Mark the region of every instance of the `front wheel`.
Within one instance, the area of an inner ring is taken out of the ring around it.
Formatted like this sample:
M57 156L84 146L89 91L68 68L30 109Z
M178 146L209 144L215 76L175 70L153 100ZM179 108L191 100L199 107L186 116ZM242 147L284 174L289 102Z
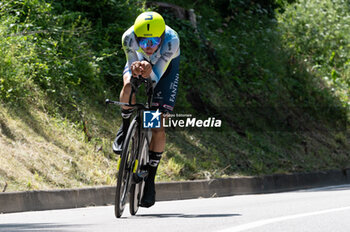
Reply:
M135 156L135 152L137 148L137 124L136 120L133 120L129 127L127 134L124 141L122 150L121 157L118 161L118 174L116 190L115 201L115 217L120 218L124 210L130 185L131 177L132 179L133 160Z
M130 191L130 199L129 210L131 215L135 215L137 212L139 208L140 202L142 198L143 194L143 190L145 185L145 183L143 179L140 183L136 183L132 184ZM147 140L146 141L146 137L141 144L141 149L139 156L139 164L136 170L135 169L135 173L145 172L146 170L147 165L148 161L148 152L149 148Z

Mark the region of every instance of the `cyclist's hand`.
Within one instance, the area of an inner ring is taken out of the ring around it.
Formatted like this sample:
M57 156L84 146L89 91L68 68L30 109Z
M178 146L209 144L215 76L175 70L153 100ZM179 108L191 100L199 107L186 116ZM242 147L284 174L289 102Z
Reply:
M136 61L131 64L131 69L132 75L133 77L137 77L142 74L142 66L140 61Z
M143 78L147 78L150 77L152 71L152 67L150 63L146 61L141 61L141 65L142 69L141 74Z

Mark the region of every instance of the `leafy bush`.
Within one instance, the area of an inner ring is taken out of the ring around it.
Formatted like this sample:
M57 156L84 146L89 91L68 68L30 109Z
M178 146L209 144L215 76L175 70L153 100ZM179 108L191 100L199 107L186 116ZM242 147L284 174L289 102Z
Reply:
M350 6L348 1L344 0L319 0L311 1L301 0L296 3L289 6L285 9L285 12L278 17L284 41L287 47L293 48L297 55L310 65L309 72L315 72L334 89L331 89L339 96L345 106L350 107L349 91L350 87L350 79L349 75L350 71L350 51L349 47L350 41Z
M0 28L0 97L6 101L10 101L18 98L22 98L29 93L29 87L33 77L30 75L33 65L27 61L29 61L35 49L32 36L15 36L16 28L15 23L18 17L14 16L9 16L5 17L1 17ZM2 16L3 12L1 12Z
M190 25L183 22L178 23L173 17L169 17L168 21L174 24L174 28L180 32L182 55L181 67L183 71L182 80L187 90L186 95L192 106L202 113L220 117L239 131L249 128L260 131L274 129L282 130L289 129L295 130L298 128L285 128L287 118L292 117L295 122L299 121L306 126L311 126L310 120L341 121L346 121L346 110L339 104L339 100L333 96L331 91L324 88L324 84L314 72L309 72L303 57L296 56L295 49L285 45L283 40L284 31L280 29L274 10L279 7L279 11L283 12L282 7L287 7L290 1L223 1L206 1L191 4L183 3L186 8L194 8L197 15L198 29L198 34L194 33Z
M124 54L122 53L120 41L122 34L130 24L129 15L136 15L140 12L140 8L130 2L118 3L110 1L101 1L97 2L89 1L61 1L25 0L11 1L2 1L1 12L1 40L0 45L2 69L3 74L0 83L2 99L13 101L26 97L35 89L43 94L50 103L46 106L53 113L59 113L70 117L74 121L79 119L81 113L79 109L83 106L86 99L89 104L93 104L97 101L102 101L107 91L116 88L116 84L121 84L121 75L125 60ZM95 93L95 99L88 98L91 92Z

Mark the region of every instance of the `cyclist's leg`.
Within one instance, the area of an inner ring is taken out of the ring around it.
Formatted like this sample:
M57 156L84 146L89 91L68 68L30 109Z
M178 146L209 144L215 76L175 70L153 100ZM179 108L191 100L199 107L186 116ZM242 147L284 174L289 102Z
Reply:
M158 166L164 150L166 141L166 137L165 130L161 123L161 128L152 128L152 137L150 145L149 155L150 161L148 166L148 170L149 174L145 184L144 196L141 202L141 206L146 207L152 206L155 202L155 189L154 182ZM167 70L155 88L152 106L159 108L163 112L167 112L172 111L175 104L176 97L179 79L179 56L172 61ZM162 114L161 122L163 117Z
M153 128L151 129L152 133L152 138L150 144L149 150L151 151L158 152L163 152L165 147L166 139L165 129L161 123L161 128ZM160 118L160 119L162 123L164 117L163 114L162 114Z
M155 87L154 92L152 106L159 109L163 113L162 118L164 113L173 111L175 104L178 89L179 79L179 67L180 57L178 56L172 60L168 68L160 80ZM162 127L158 129L152 129L152 139L150 145L150 150L157 152L163 152L164 151L166 139L165 135L165 131L162 124Z
M117 133L116 137L113 143L113 151L118 154L120 154L122 149L122 145L127 131L130 124L130 117L132 113L132 111L130 107L122 106L122 110L121 115L123 119L123 122ZM120 93L120 102L123 102L128 103L131 92L131 86L130 79L131 75L130 72L126 71L123 75L123 87ZM135 94L132 99L132 103L136 103ZM126 67L128 67L127 64Z
M141 201L141 207L148 207L146 208L153 206L155 203L155 194L156 196L155 187L155 178L157 170L160 160L162 156L162 152L157 152L149 151L149 163L147 167L148 174L147 178L145 182L144 193L143 197Z
M162 112L166 112L173 111L173 109L175 105L178 88L179 82L179 69L180 57L178 56L172 60L167 69L155 87L153 97L152 107L158 108Z
M155 87L154 92L152 106L159 109L162 113L161 123L163 121L164 113L173 111L175 104L178 89L179 79L179 67L180 57L178 56L172 60L168 68L160 80ZM166 139L165 130L162 124L160 128L152 128L152 137L150 145L150 151L159 152L163 152L165 147Z
M131 74L128 72L124 72L123 77L123 87L120 93L120 102L128 103L129 102L129 98L131 93L131 81L130 83ZM136 102L135 95L134 95L132 99L132 103L134 104ZM130 107L122 106L122 109L130 109Z

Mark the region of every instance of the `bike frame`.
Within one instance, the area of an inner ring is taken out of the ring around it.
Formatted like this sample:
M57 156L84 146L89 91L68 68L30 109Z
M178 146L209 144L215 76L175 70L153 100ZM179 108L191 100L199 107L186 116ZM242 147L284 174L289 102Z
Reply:
M150 110L153 93L153 84L151 78L145 79L141 77L136 78L132 77L131 80L132 90L129 99L129 103L125 103L106 99L106 104L114 104L131 107L136 109L136 114L131 123L127 134L130 136L128 140L127 144L123 145L123 149L128 149L130 153L130 163L124 163L129 161L128 160L127 156L122 156L118 161L118 172L120 173L119 166L122 159L127 159L123 163L123 173L121 176L127 175L125 179L119 180L119 176L118 181L122 181L120 185L117 182L117 186L123 186L122 194L118 201L118 210L117 217L120 217L124 209L124 206L126 202L126 197L131 191L129 202L131 207L131 202L133 202L133 208L130 208L131 215L135 215L139 206L138 203L143 194L143 183L145 176L142 175L140 171L143 165L147 164L148 156L142 158L145 142L148 148L150 144L149 128L143 128L143 114L145 110ZM146 105L138 103L132 104L132 99L143 82L145 83L147 95L147 103ZM132 146L128 148L130 141L130 139L137 139L132 142ZM134 195L136 186L138 189L138 194ZM136 129L132 135L131 134L136 126ZM131 186L134 186L132 192L131 190ZM123 151L122 154L126 154ZM123 185L121 184L125 181Z
M143 112L146 110L150 110L153 94L153 86L151 78L144 78L141 76L138 77L131 77L131 92L129 98L129 102L127 103L120 102L116 101L112 101L108 99L106 99L106 104L116 104L121 106L125 106L135 108L137 112L136 115L133 119L133 121L136 120L137 125L137 137L138 139L137 144L138 146L136 151L134 154L140 155L136 153L139 153L142 148L142 144L141 143L145 138L147 142L148 147L150 144L150 135L149 137L150 129L148 128L143 128L142 124L143 120ZM147 99L146 107L144 104L138 103L132 104L132 98L134 94L136 95L138 88L142 85L140 84L145 83L146 87ZM135 171L136 167L134 167Z

